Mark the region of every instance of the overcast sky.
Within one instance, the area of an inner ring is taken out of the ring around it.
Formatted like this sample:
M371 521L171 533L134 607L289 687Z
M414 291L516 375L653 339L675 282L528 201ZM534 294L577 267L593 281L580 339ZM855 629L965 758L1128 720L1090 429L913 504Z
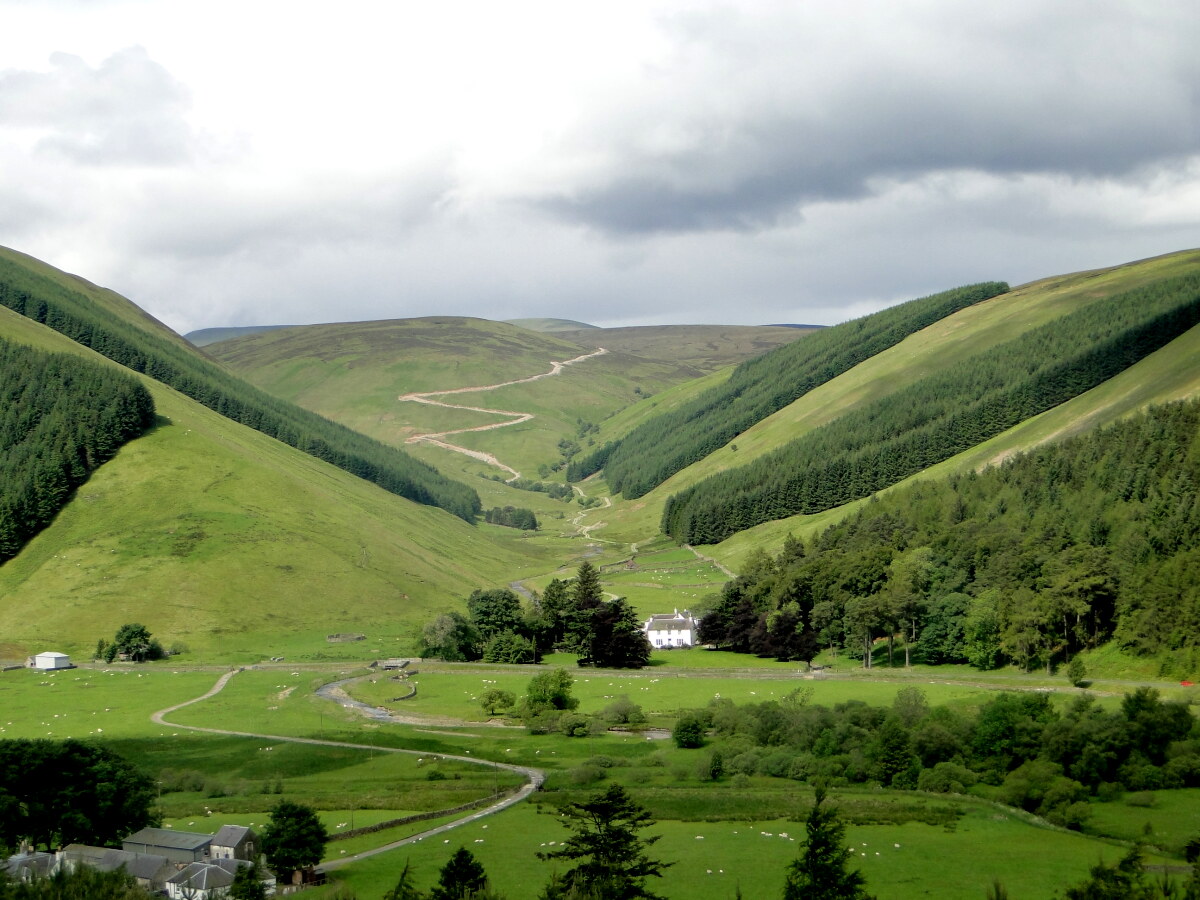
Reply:
M998 279L1013 283L1200 246L1200 5L1193 0L1070 0L672 3L647 0L410 3L194 0L0 0L0 242L123 293L180 332L209 326L319 322L450 314L503 318L553 316L600 324L835 322L964 282Z

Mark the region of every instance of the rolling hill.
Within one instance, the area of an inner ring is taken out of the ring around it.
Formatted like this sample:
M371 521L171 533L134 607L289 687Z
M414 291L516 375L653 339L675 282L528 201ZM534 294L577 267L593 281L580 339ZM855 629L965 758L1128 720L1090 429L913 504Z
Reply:
M166 646L186 645L210 658L257 659L265 655L318 656L326 652L325 635L342 632L367 633L369 650L392 654L412 649L419 625L477 587L491 585L499 572L514 578L554 568L563 556L494 529L476 528L441 510L411 502L218 414L141 372L135 377L150 390L159 419L156 428L127 444L84 483L50 525L0 568L0 658L14 658L49 646L80 655L127 621L143 621ZM86 358L106 367L128 371L37 321L0 307L0 338L13 343ZM139 317L164 340L186 349L184 341L117 296L77 281L109 315ZM47 266L29 262L48 277L69 278Z
M501 423L512 418L499 414L398 402L400 396L417 392L503 384L548 371L552 362L582 357L603 346L608 352L563 370L559 377L457 396L453 402L481 409L515 410L532 414L533 418L516 426L454 437L461 446L494 455L530 478L562 458L559 441L574 441L585 449L592 440L589 428L636 401L803 335L804 331L713 326L677 326L641 329L590 329L567 332L536 332L510 324L463 317L424 318L298 327L211 344L205 350L237 373L270 392L398 447L420 433ZM487 476L502 470L462 457L408 443L410 451L456 477ZM521 498L496 497L508 504Z
M607 517L609 538L630 539L656 528L668 498L709 477L749 463L818 428L897 393L931 375L971 361L995 347L1108 297L1200 272L1200 251L1186 251L1115 267L1038 280L952 315L914 334L756 424L701 461L685 468L635 502L617 503ZM1062 436L1109 422L1153 403L1193 396L1200 387L1200 363L1182 348L1193 346L1197 338L1195 327L1113 379L936 466L923 475L969 470L1047 439L1049 435ZM736 565L752 547L771 540L780 541L789 532L808 534L840 519L858 506L855 502L817 515L792 517L754 527L724 541L714 552L725 562ZM602 429L598 440L610 439Z

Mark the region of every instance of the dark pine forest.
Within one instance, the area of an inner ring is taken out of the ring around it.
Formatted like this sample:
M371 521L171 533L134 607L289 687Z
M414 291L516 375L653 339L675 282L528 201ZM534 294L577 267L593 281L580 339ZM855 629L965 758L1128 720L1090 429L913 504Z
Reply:
M50 523L75 490L99 466L113 457L123 444L145 432L155 421L154 403L147 389L135 378L110 366L65 354L52 354L0 340L0 485L0 564L14 556L28 540Z
M1200 275L1190 275L1162 281L1096 302L849 413L740 468L724 471L672 496L665 506L661 529L682 543L713 544L754 525L798 514L814 514L868 496L974 446L1031 417L1075 397L1120 373L1200 322Z
M647 421L618 442L607 444L567 468L567 481L580 481L603 468L609 487L629 499L639 498L679 471L709 455L748 428L816 388L933 323L960 310L1008 291L1007 283L991 282L961 287L899 305L859 319L821 330L738 366L727 382L710 390L680 408Z

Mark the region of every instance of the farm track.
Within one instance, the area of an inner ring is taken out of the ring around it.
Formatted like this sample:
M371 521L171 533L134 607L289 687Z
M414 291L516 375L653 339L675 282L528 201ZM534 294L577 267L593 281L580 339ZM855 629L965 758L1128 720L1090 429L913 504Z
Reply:
M317 869L328 872L360 860L396 849L446 832L498 812L524 800L543 785L545 775L541 769L484 760L471 757L439 753L441 758L513 772L525 776L527 780L516 792L499 798L496 802L482 809L473 811L453 821L388 844L358 853L322 863ZM153 713L151 719L155 724L197 732L273 741L360 750L376 753L393 753L417 756L428 756L430 752L322 739L277 735L177 724L166 721L166 716L185 707L207 700L219 693L242 668L224 673L209 691L198 697Z
M551 369L547 372L496 384L481 386L472 386L439 391L415 392L399 396L398 402L413 402L445 408L505 416L510 417L509 421L437 432L413 435L406 439L406 443L423 442L465 455L510 473L509 482L521 477L521 472L501 462L492 454L463 447L446 441L446 437L458 434L489 431L524 423L536 417L533 413L448 403L430 398L461 394L491 391L508 386L528 383L559 375L565 367L608 353L604 347L566 361L551 361Z

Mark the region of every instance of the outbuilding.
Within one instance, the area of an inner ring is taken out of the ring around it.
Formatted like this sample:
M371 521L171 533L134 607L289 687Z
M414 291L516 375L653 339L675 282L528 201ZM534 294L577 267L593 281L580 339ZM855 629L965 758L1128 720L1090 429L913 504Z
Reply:
M33 657L32 667L41 670L52 670L67 669L74 668L68 655L60 652L48 651L40 653Z

